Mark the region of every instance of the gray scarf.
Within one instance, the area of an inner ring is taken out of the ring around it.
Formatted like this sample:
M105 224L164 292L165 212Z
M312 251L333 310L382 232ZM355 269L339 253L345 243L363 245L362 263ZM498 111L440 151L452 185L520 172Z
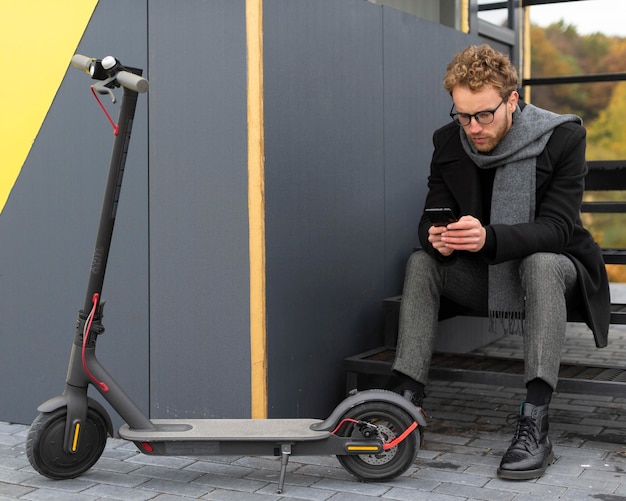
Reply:
M513 123L506 135L493 151L487 154L478 153L461 127L460 136L464 150L479 168L484 169L496 168L491 203L490 224L501 224L512 225L534 221L536 199L536 158L544 149L555 127L566 122L572 121L582 124L582 120L574 115L560 115L527 104L522 111L518 106L513 115ZM498 264L489 266L488 286L489 290L488 301L490 324L490 330L496 331L498 323L505 333L523 333L524 305L525 300L519 276L519 260L511 260Z

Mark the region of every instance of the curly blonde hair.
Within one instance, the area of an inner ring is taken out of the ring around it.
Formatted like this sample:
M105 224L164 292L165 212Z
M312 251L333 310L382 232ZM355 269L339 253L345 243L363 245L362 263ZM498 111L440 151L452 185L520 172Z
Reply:
M447 72L443 82L445 89L451 94L455 86L464 86L474 92L479 91L486 86L491 86L497 90L503 99L510 95L513 91L517 90L518 82L518 77L516 69L511 63L507 56L493 49L487 43L479 46L473 45L456 54L447 67Z

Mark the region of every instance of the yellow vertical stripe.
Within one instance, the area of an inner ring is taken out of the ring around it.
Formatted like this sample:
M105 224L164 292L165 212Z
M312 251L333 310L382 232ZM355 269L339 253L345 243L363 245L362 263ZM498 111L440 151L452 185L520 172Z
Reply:
M0 122L1 153L0 184L0 214L3 209L55 96L71 59L99 0L13 0L0 2L0 66L3 70L3 76L0 80L0 108L2 118Z
M265 224L264 179L263 68L263 0L246 0L247 71L248 163L249 248L250 256L250 327L251 349L251 410L252 418L267 418L267 371L266 326L265 261Z
M461 11L461 23L460 30L464 33L470 33L470 24L469 19L470 9L469 0L462 0L460 9Z

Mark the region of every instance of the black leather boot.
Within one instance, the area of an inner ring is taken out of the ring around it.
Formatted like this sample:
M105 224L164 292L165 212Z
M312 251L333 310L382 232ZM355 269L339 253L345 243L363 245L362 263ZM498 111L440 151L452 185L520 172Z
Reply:
M524 402L521 407L515 435L511 445L505 453L497 472L500 478L519 480L538 478L542 476L547 468L553 461L552 445L548 436L548 405L536 406Z

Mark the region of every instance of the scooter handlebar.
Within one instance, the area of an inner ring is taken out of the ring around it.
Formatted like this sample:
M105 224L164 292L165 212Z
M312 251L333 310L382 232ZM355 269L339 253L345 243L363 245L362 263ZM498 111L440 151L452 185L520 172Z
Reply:
M115 78L120 85L136 92L141 93L147 92L149 85L149 81L140 76L120 68L114 75ZM84 71L90 74L94 77L92 73L94 64L97 60L80 54L75 54L72 58L71 63L74 67ZM119 65L118 67L124 68Z

